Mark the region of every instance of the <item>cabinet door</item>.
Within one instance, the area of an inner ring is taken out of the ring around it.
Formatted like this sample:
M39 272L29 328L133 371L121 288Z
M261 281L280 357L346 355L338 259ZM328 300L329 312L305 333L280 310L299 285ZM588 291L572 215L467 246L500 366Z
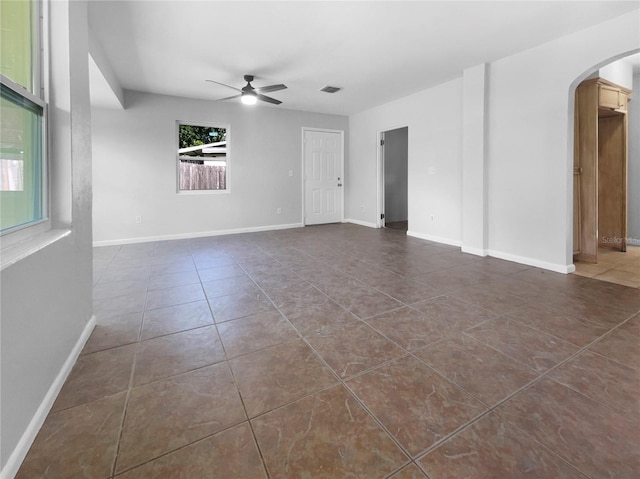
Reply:
M576 174L574 192L574 214L579 215L578 219L574 218L574 236L579 236L579 240L574 242L574 259L586 262L597 263L598 246L598 173L598 140L597 136L598 126L598 88L595 83L580 85L576 91L575 114L574 174Z
M581 254L581 237L582 237L580 200L581 196L580 187L580 168L574 166L573 185L573 222L574 220L573 229L573 255L575 256Z
M615 88L604 85L599 85L599 106L603 108L608 108L616 110L620 108L621 105L620 100L620 90Z
M620 104L618 110L626 112L627 110L628 100L628 96L625 92L620 92L619 95L619 102Z
M627 219L626 203L627 199L627 188L626 119L625 115L619 115L599 118L598 124L598 242L600 247L622 251L626 251Z

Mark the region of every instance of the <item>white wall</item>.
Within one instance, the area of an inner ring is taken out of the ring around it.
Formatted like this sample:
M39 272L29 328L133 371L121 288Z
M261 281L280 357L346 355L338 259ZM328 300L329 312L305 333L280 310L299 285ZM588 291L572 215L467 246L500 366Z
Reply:
M629 89L633 89L633 67L631 63L624 59L618 60L602 67L596 75L611 82Z
M377 169L378 133L408 125L408 209L409 233L456 244L460 243L461 163L461 79L456 79L433 88L357 114L350 117L350 155L348 165L346 199L347 207L345 216L358 222L373 225L377 223L378 198L377 193L378 173Z
M310 127L347 130L347 117L301 112L259 105L253 108L236 103L205 101L125 91L125 110L93 109L94 209L94 242L116 242L143 239L197 235L241 229L301 224L302 219L302 181L301 176L302 126ZM176 120L229 125L229 193L176 194ZM143 223L135 224L135 216L142 216ZM283 213L277 214L277 208L281 208ZM288 170L294 170L291 178Z
M406 221L408 213L408 130L405 126L404 128L397 129L385 132L384 159L384 163L385 193L384 191L385 204L384 213L386 222Z
M51 50L50 133L49 167L52 178L52 221L55 227L71 231L66 236L2 270L1 277L2 294L1 311L1 417L0 456L3 479L13 477L50 407L69 367L75 358L74 353L90 331L92 306L91 189L91 153L86 2L70 1L47 2L50 13ZM42 246L41 238L35 238L29 244Z
M609 21L489 64L486 80L488 87L486 121L484 125L486 144L486 168L488 251L490 255L564 272L572 272L572 197L573 101L575 86L600 66L640 48L640 24L637 10ZM350 118L350 136L351 144L349 169L350 187L347 191L347 217L373 225L376 221L376 133L400 125L409 125L409 222L411 232L417 236L455 244L461 242L461 210L462 80L457 79L410 96L355 115Z
M629 140L628 159L628 236L630 239L629 244L635 244L640 246L640 72L636 72L633 76L633 86L632 99L629 104L628 123Z

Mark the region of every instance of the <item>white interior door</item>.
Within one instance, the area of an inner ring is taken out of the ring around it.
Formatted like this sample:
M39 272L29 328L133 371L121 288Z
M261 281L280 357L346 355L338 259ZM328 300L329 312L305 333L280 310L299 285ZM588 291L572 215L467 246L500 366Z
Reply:
M341 222L343 218L343 151L342 134L338 132L333 132L310 130L304 130L304 184L305 206L305 224L308 225Z

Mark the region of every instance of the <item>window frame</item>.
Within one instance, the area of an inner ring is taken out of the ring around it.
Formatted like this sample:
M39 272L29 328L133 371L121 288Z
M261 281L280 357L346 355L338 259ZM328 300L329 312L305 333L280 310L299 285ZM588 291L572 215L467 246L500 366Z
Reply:
M0 81L2 88L6 88L42 109L40 140L40 152L41 192L40 190L42 218L8 228L0 232L3 248L10 246L47 231L51 229L50 200L50 186L48 152L48 104L46 100L45 81L45 69L44 32L45 24L44 20L45 10L42 0L31 0L34 10L32 21L32 26L34 34L32 52L32 91L31 91L0 73Z
M205 122L201 121L194 121L176 120L174 144L175 150L175 180L176 194L181 195L211 195L230 194L231 190L230 172L231 170L230 164L231 152L231 133L229 124ZM225 129L226 139L227 143L226 147L227 151L225 159L226 164L225 169L225 180L226 188L223 190L184 190L180 189L180 168L179 139L180 125L184 125L213 128Z

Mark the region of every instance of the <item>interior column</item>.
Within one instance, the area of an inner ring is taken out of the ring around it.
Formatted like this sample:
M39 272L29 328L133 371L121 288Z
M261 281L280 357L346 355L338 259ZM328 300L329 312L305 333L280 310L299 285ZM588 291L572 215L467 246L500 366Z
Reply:
M487 77L487 64L481 64L463 71L463 107L462 118L463 122L462 149L462 251L473 254L484 256L488 255L486 173L486 99L488 86Z

